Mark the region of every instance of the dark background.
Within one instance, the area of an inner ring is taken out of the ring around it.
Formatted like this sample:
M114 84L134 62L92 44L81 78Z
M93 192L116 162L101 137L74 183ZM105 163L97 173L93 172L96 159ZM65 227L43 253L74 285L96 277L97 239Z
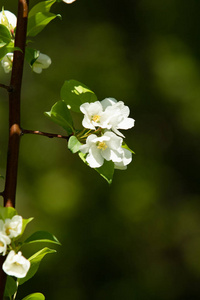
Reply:
M19 290L19 299L32 292L43 292L48 300L60 299L77 300L182 300L200 299L200 193L199 176L200 92L200 39L199 35L200 19L200 1L170 0L165 1L151 0L126 0L122 1L90 0L78 0L70 5L60 3L53 6L51 11L62 14L62 21L56 19L42 32L35 38L33 46L51 57L52 65L40 75L31 72L29 66L25 65L22 98L22 128L59 133L65 133L58 126L53 124L43 115L43 111L49 111L53 104L60 99L60 89L65 80L74 79L82 82L91 88L101 100L107 97L113 97L124 102L131 108L131 117L136 120L134 128L126 132L126 142L137 153L126 171L115 171L113 183L110 187L95 171L85 166L76 155L69 153L65 140L53 139L37 136L24 136L21 143L19 175L17 195L17 211L26 218L34 216L34 220L29 226L27 234L35 230L47 230L55 234L62 243L62 247L55 247L58 253L45 258L40 267L38 274ZM7 126L8 98L5 90L0 90L0 120L1 174L5 175L5 165L7 142ZM17 1L7 0L2 3L7 10L17 13ZM5 75L1 67L0 72L1 83L8 84L10 75ZM27 257L35 250L28 246L23 252ZM31 8L37 1L30 1Z

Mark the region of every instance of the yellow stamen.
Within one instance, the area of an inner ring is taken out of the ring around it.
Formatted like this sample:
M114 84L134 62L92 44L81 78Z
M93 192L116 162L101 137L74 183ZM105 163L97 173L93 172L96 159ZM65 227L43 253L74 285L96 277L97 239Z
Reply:
M0 247L3 247L4 246L3 242L0 242Z
M97 144L97 148L100 149L104 150L108 147L107 146L105 142L98 142Z
M99 115L96 115L92 116L92 121L96 122L97 124L100 120L100 116Z

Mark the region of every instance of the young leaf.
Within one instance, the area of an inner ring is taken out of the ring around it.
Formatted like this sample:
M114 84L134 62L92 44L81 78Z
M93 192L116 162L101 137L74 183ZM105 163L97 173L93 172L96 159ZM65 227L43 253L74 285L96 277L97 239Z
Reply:
M28 21L27 36L31 36L33 37L35 36L43 30L51 21L57 17L60 17L60 15L58 15L48 12L39 12L29 18Z
M56 250L55 250L50 249L46 247L36 253L32 256L29 259L31 263L30 269L29 270L25 278L18 279L19 285L20 285L27 281L34 276L38 269L41 262L45 255L56 252Z
M36 61L39 56L40 52L38 50L31 48L26 47L25 53L25 57L26 61L30 64L31 67L35 61Z
M71 111L80 112L80 108L79 110L80 105L86 102L93 102L97 101L97 98L93 91L91 91L88 87L81 83L77 81L73 80L68 80L70 81L65 81L61 89L61 99L65 101L65 103L73 110Z
M56 1L57 0L49 0L51 1L47 0L49 1L44 1L40 2L33 7L30 11L28 16L29 18L35 15L36 13L41 12L49 12L51 7Z
M73 123L71 115L69 110L65 102L63 101L57 101L52 107L50 112L45 112L45 115L51 118L52 121L59 125L63 128L70 134L74 131L73 127Z
M44 231L38 231L34 233L31 236L25 240L24 244L28 244L38 242L47 242L56 244L61 245L57 238L55 236L48 232Z
M10 207L4 207L0 206L0 219L4 220L6 219L10 219L14 216L17 215L17 212L14 208Z
M0 25L0 48L8 44L9 43L10 43L12 36L11 38L11 34L7 27L1 24Z
M18 287L16 282L13 277L7 276L5 289L4 293L4 297L7 297L11 299L12 298L12 294L13 296L17 290Z
M14 43L12 42L10 42L10 43L1 48L0 49L0 62L6 54L9 53L16 51L21 51L22 53L22 50L20 48L16 47L14 47Z
M95 168L96 171L110 184L112 183L112 179L114 174L114 163L112 161L108 161L104 160L104 164L99 168ZM78 153L80 158L82 159L84 163L88 165L87 160L86 162L86 158L87 154L82 154L84 153L80 152Z
M128 150L132 153L135 154L135 152L129 148L127 144L124 142L122 143L122 147Z
M110 184L112 183L112 179L114 174L114 163L112 161L108 161L104 160L104 164L99 168L95 168L96 171Z
M75 136L71 136L68 142L68 149L73 153L75 153L79 151L81 145L82 145L79 141Z
M43 294L39 293L35 293L31 294L22 299L23 300L45 300L45 298Z

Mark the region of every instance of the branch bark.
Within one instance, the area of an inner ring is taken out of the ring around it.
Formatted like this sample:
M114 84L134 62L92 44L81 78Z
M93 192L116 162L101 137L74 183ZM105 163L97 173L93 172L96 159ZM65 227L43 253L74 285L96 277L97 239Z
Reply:
M9 136L7 158L7 164L6 175L5 188L3 194L4 202L4 206L9 207L15 207L15 201L17 181L18 163L19 149L21 133L20 122L20 113L21 91L22 80L24 59L26 40L27 24L28 10L29 0L18 0L18 9L17 24L15 40L15 47L19 47L22 51L15 51L14 54L13 66L12 71L10 85L13 89L9 93ZM3 300L3 296L5 287L6 275L2 269L2 260L1 258L0 279L0 300Z

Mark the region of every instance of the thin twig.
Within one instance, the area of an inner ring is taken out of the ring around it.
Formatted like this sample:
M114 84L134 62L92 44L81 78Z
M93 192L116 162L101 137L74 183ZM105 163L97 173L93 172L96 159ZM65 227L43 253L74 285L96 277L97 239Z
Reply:
M13 87L12 86L8 86L0 83L0 88L4 88L5 89L9 92L12 92L13 91Z
M70 136L66 136L58 134L49 133L35 130L36 131L32 130L28 130L22 129L21 134L21 135L28 134L33 134L38 135L45 136L49 138L60 138L68 140L69 139L71 135Z

